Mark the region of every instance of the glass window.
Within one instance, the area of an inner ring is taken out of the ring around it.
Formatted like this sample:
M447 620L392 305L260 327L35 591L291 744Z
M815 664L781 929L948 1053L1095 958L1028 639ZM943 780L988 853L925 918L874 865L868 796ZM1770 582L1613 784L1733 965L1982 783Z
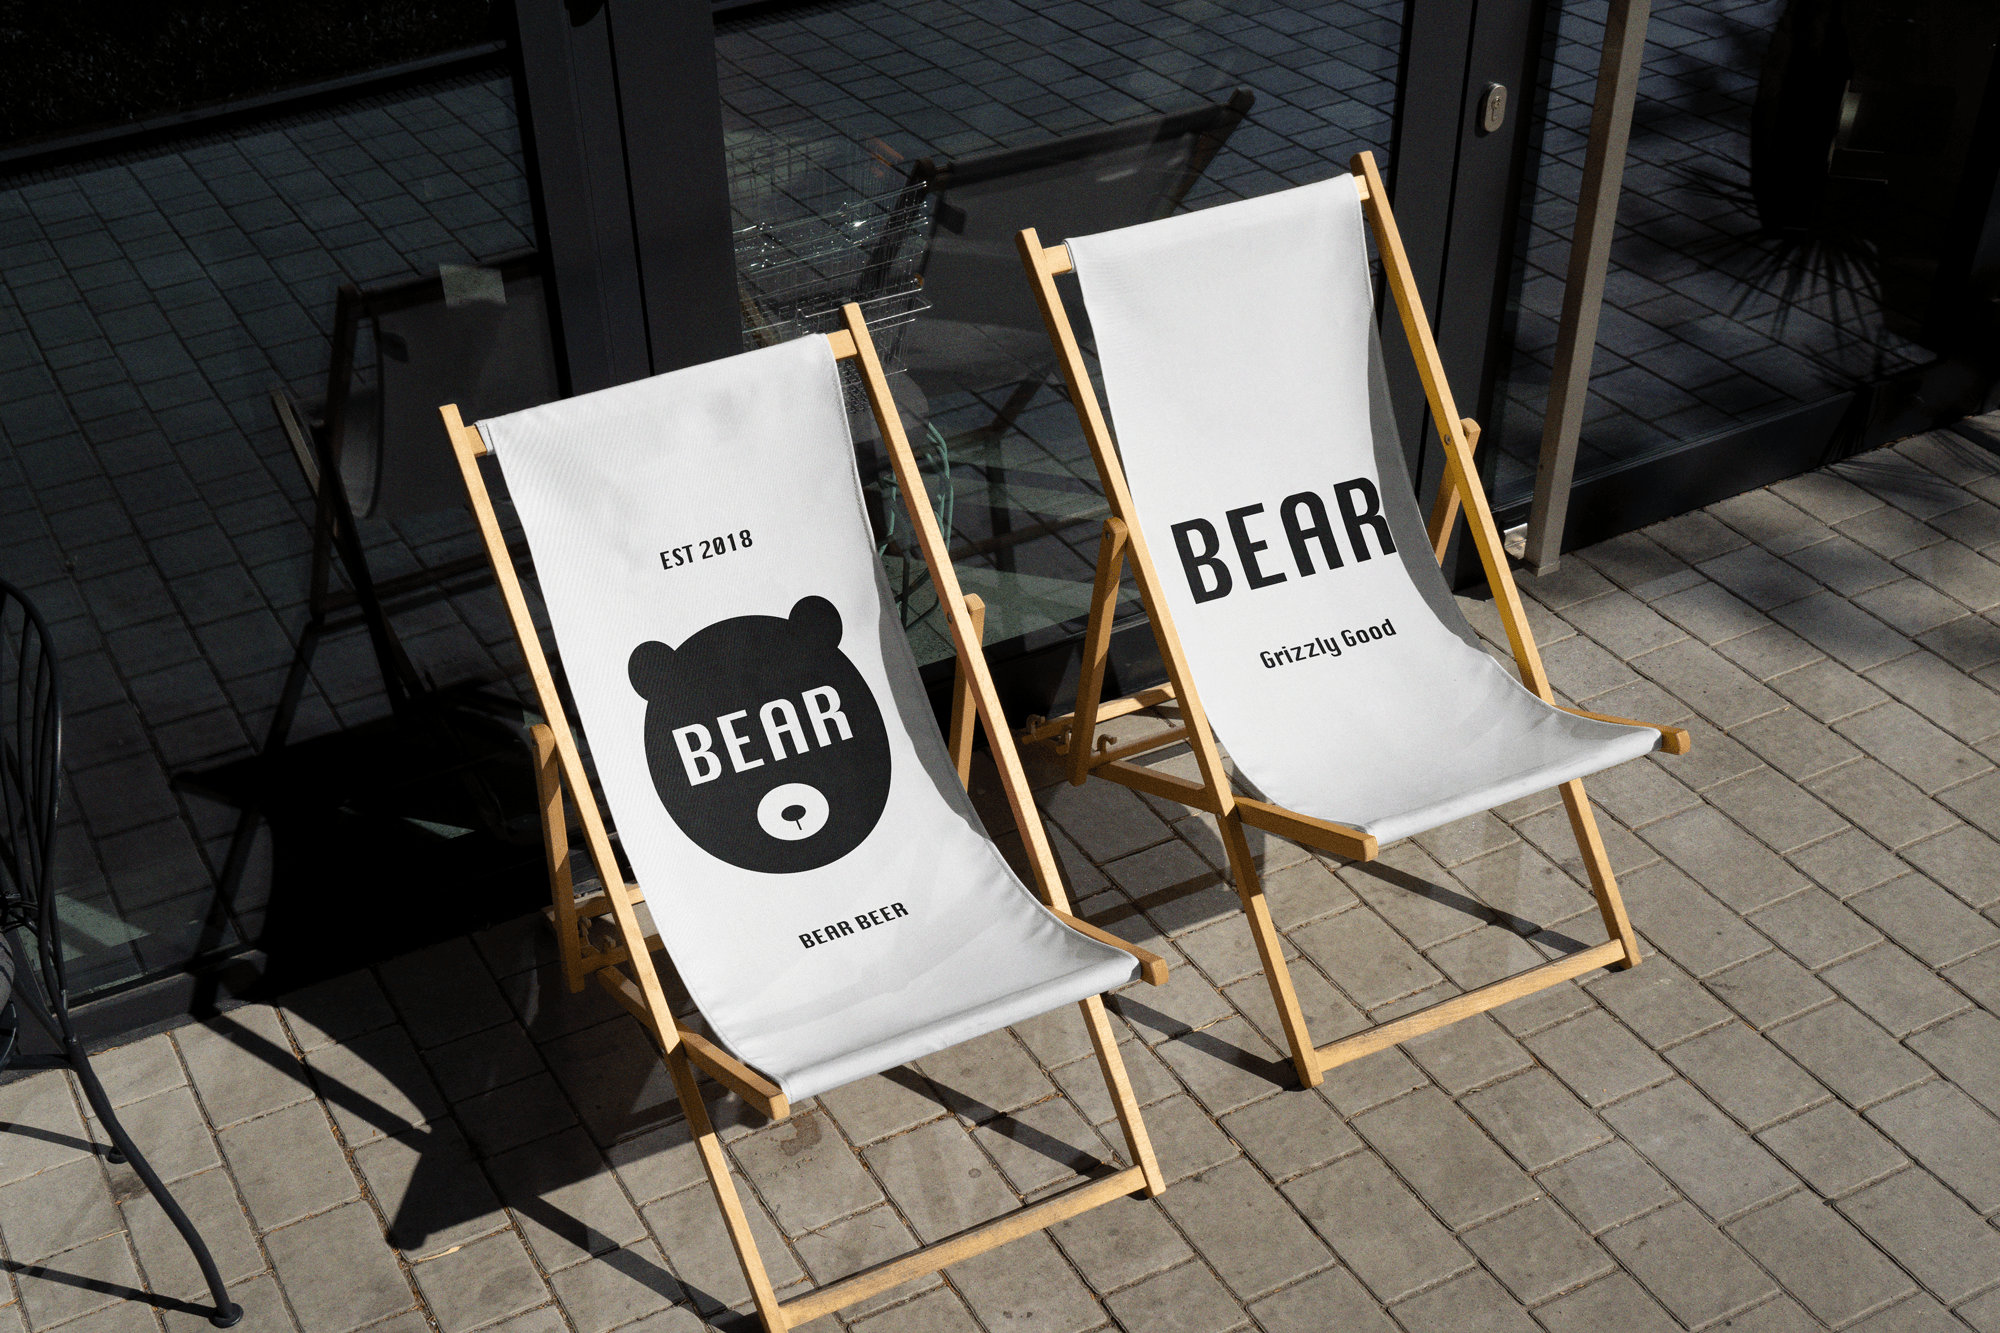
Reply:
M1757 0L1729 5L1659 0L1652 9L1576 472L1578 483L1810 409L1933 360L1934 279L1948 232L1986 70L2000 14L1991 5L1853 0ZM1494 404L1500 453L1495 500L1502 507L1532 492L1604 31L1604 5L1567 0L1550 6L1546 98L1538 108L1540 153L1525 199L1512 319L1512 355Z
M1104 501L1014 249L1014 233L1032 225L1046 243L1333 176L1362 148L1387 160L1401 30L1401 0L1247 5L1163 0L1025 8L996 0L858 1L720 23L717 42L749 342L821 328L840 298L864 297L965 588L988 602L988 642L1002 655L1067 642L1086 613ZM878 449L863 449L886 564L920 662L950 654ZM857 438L874 430L859 413Z

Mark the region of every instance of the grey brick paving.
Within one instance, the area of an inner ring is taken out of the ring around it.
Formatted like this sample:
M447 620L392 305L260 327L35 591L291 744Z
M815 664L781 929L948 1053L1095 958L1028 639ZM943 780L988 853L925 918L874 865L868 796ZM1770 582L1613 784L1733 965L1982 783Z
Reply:
M1913 1290L1912 1282L1897 1266L1853 1231L1832 1209L1805 1193L1798 1193L1729 1227L1730 1234L1790 1290L1813 1314L1834 1328L1890 1304Z
M1604 1251L1583 1234L1559 1208L1544 1200L1538 1200L1466 1232L1466 1242L1521 1303L1534 1306L1610 1271L1614 1266Z
M1842 1211L1947 1305L2000 1281L2000 1236L1933 1177L1919 1170L1901 1172L1838 1203Z

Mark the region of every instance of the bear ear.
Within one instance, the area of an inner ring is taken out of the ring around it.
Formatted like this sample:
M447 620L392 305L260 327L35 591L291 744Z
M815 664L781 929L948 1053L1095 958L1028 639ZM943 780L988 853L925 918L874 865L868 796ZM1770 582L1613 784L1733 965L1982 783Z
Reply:
M667 685L674 650L661 642L649 641L640 644L633 651L628 661L628 678L635 691L650 701Z
M842 622L838 609L827 599L817 596L809 596L798 601L791 610L788 619L790 624L811 641L821 642L830 647L838 645L842 632Z

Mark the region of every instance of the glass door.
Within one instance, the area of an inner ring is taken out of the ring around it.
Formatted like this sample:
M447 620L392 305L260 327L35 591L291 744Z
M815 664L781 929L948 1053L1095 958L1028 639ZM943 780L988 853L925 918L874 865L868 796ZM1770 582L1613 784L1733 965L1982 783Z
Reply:
M1753 487L1977 409L1992 372L1962 357L1968 267L1991 194L1992 131L1979 132L2000 28L2000 8L1982 0L1653 0L1564 546L1574 547ZM1538 454L1604 25L1602 0L1552 0L1541 32L1542 92L1529 109L1534 147L1506 284L1501 347L1486 411L1496 505L1503 524L1525 522Z
M1011 708L1042 713L1060 705L1072 682L1105 503L1014 252L1014 232L1034 225L1046 243L1333 176L1364 148L1385 160L1391 147L1406 18L1403 0L1223 4L1189 0L1023 7L990 0L854 0L717 20L716 39L748 343L819 328L842 298L864 301L965 587L988 603L988 644ZM879 450L864 444L862 461L890 583L899 591L916 656L948 678L950 651ZM1114 687L1139 688L1158 667L1129 588L1113 650ZM874 434L872 422L857 409L856 439Z

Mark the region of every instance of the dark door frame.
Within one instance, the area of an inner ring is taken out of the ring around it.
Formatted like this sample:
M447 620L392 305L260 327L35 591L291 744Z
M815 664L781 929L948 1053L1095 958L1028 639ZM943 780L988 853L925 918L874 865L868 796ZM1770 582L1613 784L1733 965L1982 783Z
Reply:
M1543 39L1548 0L1407 0L1388 183L1397 220L1460 412L1485 423L1504 358L1500 353L1527 166L1538 144L1532 110L1543 70ZM1391 394L1419 498L1427 501L1442 480L1444 461L1414 364L1407 357L1388 357ZM1458 585L1483 580L1476 554L1457 540L1446 564ZM1485 94L1495 83L1506 89L1506 111L1497 131L1482 126ZM1386 347L1400 341L1400 330L1387 303L1379 300ZM1494 452L1484 450L1489 488Z
M1994 185L2000 162L2000 59L1994 59L1977 103L1978 125L1962 172L1921 341L1939 355L1934 362L1829 392L1818 401L1790 404L1712 436L1685 441L1573 483L1559 549L1570 551L1991 408L2000 393L2000 336L1996 336L2000 262L2000 200ZM1512 357L1505 329L1506 302L1518 280L1511 236L1495 270L1498 287L1487 362L1477 401L1486 413ZM1522 86L1536 92L1521 108L1524 131L1537 138L1555 39L1536 18L1537 70ZM1496 503L1495 520L1503 531L1527 521L1532 501L1524 496ZM1516 169L1517 186L1524 188L1540 145L1532 141ZM1479 581L1476 568L1460 564L1461 583ZM1454 235L1463 231L1461 214L1453 212Z
M563 390L567 394L588 392L728 355L742 347L711 12L708 0L512 0L514 78L535 223L548 277L546 286Z

